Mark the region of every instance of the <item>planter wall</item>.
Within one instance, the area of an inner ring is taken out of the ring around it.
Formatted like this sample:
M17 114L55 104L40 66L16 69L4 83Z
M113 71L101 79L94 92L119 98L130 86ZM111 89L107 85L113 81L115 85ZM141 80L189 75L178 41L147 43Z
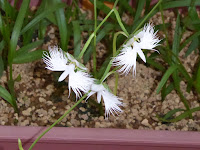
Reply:
M200 150L200 133L196 132L181 132L161 131L139 130L117 129L109 129L97 128L99 129L91 128L75 128L55 127L40 140L32 150L53 150L57 149L62 150L103 150L147 150L145 149L152 150ZM4 126L0 126L0 150L17 150L17 139L19 138L22 140L24 149L27 150L30 145L34 140L41 132L46 127L24 127Z

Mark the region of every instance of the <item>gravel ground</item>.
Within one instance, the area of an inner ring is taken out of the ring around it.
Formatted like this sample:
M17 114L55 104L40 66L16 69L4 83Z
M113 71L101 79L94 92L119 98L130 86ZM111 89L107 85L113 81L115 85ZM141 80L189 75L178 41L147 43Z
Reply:
M123 101L126 105L123 109L124 112L118 116L110 116L109 119L104 119L104 116L100 116L97 107L93 104L94 98L92 98L86 102L84 101L57 125L60 126L75 127L96 128L117 128L140 129L170 130L172 131L176 130L187 131L200 131L200 111L193 114L194 119L184 119L176 123L171 123L163 124L156 119L156 115L162 115L175 108L184 108L184 107L175 91L168 95L165 101L161 103L161 95L156 93L155 91L161 78L161 73L145 66L146 65L142 62L137 64L137 75L133 78L132 73L126 76L119 76L118 96L123 99ZM50 125L62 115L68 109L75 104L75 97L73 94L68 98L67 82L58 83L55 78L59 76L59 73L55 73L45 69L45 64L41 61L37 61L37 62L13 66L14 70L14 75L16 76L20 73L22 77L22 80L16 84L17 101L20 112L19 114L15 113L12 107L2 99L0 99L0 125L36 126L46 126ZM193 53L188 57L184 58L185 49L180 54L181 60L189 72L197 59L197 55ZM49 31L48 34L51 39L46 45L43 45L43 49L47 49L48 44L52 45L57 43L57 41L54 27L49 27ZM197 97L191 93L183 93L190 102L192 108L200 106L199 105ZM165 14L166 22L172 22L172 32L175 27L175 18L173 12L166 11ZM106 53L105 46L99 42L97 50L99 58L103 57L103 54ZM159 13L150 20L155 24L160 24L161 18ZM114 87L115 78L111 76L108 80L108 85L112 90ZM0 82L2 86L6 81L6 75L5 72ZM186 91L186 84L181 81L181 87L183 91ZM183 40L192 34L189 31L182 40ZM172 38L174 33L169 33ZM180 114L176 112L176 116ZM160 35L164 35L161 32Z

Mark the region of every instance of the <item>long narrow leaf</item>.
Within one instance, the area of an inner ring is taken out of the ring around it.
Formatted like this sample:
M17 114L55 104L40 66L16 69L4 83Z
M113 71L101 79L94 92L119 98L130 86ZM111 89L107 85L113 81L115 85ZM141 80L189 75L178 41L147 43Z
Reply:
M67 27L65 15L64 10L64 8L59 8L61 9L58 9L55 13L58 26L59 30L59 33L61 41L61 46L62 50L65 50L66 52L67 48L67 33L68 35L67 31ZM57 4L61 3L61 0L54 0L54 3Z
M134 21L138 20L141 14L144 7L145 1L147 0L139 0L138 3L137 9L136 12L134 19Z
M17 44L20 34L21 29L25 15L27 10L29 6L30 0L24 0L22 3L17 17L13 30L10 42L10 47L8 57L8 62L11 64L15 53Z
M37 50L27 53L19 55L13 59L13 63L15 64L19 64L31 62L42 58L43 51L41 50Z
M116 16L118 22L122 30L123 30L127 37L129 36L129 34L123 24L120 16L116 8L114 8L114 12Z
M161 80L156 91L157 93L158 94L161 90L164 85L167 81L170 76L178 67L177 65L172 65L174 66L168 67L170 68L166 71Z
M189 56L192 52L193 51L197 48L198 48L199 44L199 42L198 38L196 38L191 42L190 46L189 46L187 51L186 52L185 57Z
M74 21L72 22L73 26L74 40L74 57L78 57L79 53L80 55L81 41L81 37L80 24L78 20L76 21Z
M180 7L190 6L191 0L172 0L174 1L169 1L163 2L162 6L163 4L162 8L163 6L163 9L166 9ZM200 1L198 0L197 0L194 5L196 5L194 6L200 5Z
M11 94L3 87L0 85L0 97L2 97L4 99L13 106L14 106L13 103Z
M45 9L42 13L37 16L31 21L22 29L21 34L25 33L25 32L37 24L38 22L46 17L51 13L57 10L57 9L64 8L66 5L62 3L58 3L60 4L56 4L54 7L50 7L47 9Z
M31 50L35 48L36 48L43 43L43 40L39 40L39 41L34 42L27 45L26 45L18 50L16 52L16 57L20 55L24 55L30 51Z

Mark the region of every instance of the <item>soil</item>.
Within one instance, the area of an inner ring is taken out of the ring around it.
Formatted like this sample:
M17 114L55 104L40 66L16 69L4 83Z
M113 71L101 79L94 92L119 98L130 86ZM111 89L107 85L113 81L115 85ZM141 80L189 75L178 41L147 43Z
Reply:
M180 99L174 90L167 96L164 102L161 101L161 95L156 93L157 86L162 76L161 72L153 70L141 61L137 63L137 74L134 78L130 72L127 76L119 76L118 96L123 99L123 101L126 105L122 108L124 112L118 116L110 116L107 120L103 116L99 115L99 110L95 105L96 99L93 97L87 101L84 101L77 107L65 118L56 126L95 128L116 128L139 129L170 130L173 131L175 130L188 131L200 131L200 112L195 112L193 115L193 119L184 119L175 123L163 123L159 121L156 116L159 115L161 116L167 113L167 112L176 108L185 108ZM19 114L15 113L13 108L7 102L0 98L0 125L31 126L49 126L54 122L67 110L75 104L75 97L72 93L68 98L68 85L67 87L68 78L64 82L58 83L57 80L60 73L58 72L52 72L46 69L45 68L45 64L40 60L32 63L13 65L15 78L19 74L21 74L22 80L16 83L15 87L17 95L17 101L19 108ZM194 52L185 59L184 54L187 49L188 45L180 54L180 58L189 73L193 67L198 56ZM50 40L45 44L43 45L43 49L48 49L48 45L54 45L58 43L57 34L54 34L58 31L54 26L50 26L47 34ZM192 93L186 93L186 83L182 81L181 83L181 87L184 92L184 96L189 100L191 107L199 107L199 102L197 96ZM173 11L165 11L165 21L172 23L171 31L174 31L176 20ZM102 58L106 52L106 48L101 42L97 46L98 59ZM150 21L156 25L161 23L161 16L158 12ZM114 76L110 76L107 82L110 88L113 89L115 80ZM3 85L6 83L6 72L0 80L0 84ZM191 35L191 31L184 35L183 40ZM169 36L173 39L173 32L170 32ZM163 37L163 33L159 31L159 36ZM176 116L180 115L179 111Z

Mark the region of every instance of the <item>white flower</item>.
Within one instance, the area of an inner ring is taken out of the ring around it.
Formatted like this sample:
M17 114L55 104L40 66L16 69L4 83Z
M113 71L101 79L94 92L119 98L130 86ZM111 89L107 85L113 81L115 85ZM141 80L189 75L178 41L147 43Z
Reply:
M69 81L68 85L69 91L69 96L72 88L72 90L73 90L76 96L76 99L81 97L82 95L81 91L85 93L86 93L90 90L91 86L94 82L94 79L92 78L91 77L88 73L80 71L71 71L69 74Z
M117 71L122 72L122 74L126 74L127 75L130 71L132 67L133 69L133 75L136 74L136 61L137 55L138 53L140 57L141 57L144 62L146 62L146 59L143 52L142 51L139 47L138 44L135 44L134 48L130 47L124 47L121 51L121 52L118 56L114 58L113 63L114 66L118 66L122 67Z
M43 53L43 59L44 63L48 66L46 68L52 71L64 71L66 69L66 65L68 61L68 60L61 49L56 46L52 47L47 48L49 49L49 54L46 52Z
M108 117L111 113L112 115L117 114L123 112L120 107L121 106L123 106L123 103L120 101L123 99L118 98L118 97L111 93L101 84L93 84L91 87L91 91L88 95L88 97L89 97L95 93L97 93L97 100L99 104L101 102L101 98L103 98L105 106L105 116Z
M52 71L64 71L60 76L58 80L60 82L64 80L68 75L69 77L69 82L68 86L69 90L69 96L72 88L76 95L76 98L78 98L83 95L80 93L83 92L85 93L89 91L91 86L93 83L94 79L90 77L90 75L86 72L81 71L87 69L76 60L68 53L64 54L64 53L61 48L60 50L58 47L54 46L52 49L50 46L49 50L49 54L45 52L43 55L43 60L46 64L47 66L46 68Z
M118 56L113 59L113 65L121 67L118 71L123 73L121 74L125 74L127 75L130 71L132 67L133 69L133 75L137 74L136 73L136 64L137 54L139 55L142 60L146 63L146 59L142 49L147 49L157 51L157 50L153 49L160 44L158 44L160 41L156 35L157 32L154 32L154 27L150 24L146 24L148 25L145 25L142 31L141 31L133 37L124 45L123 44L123 48Z

